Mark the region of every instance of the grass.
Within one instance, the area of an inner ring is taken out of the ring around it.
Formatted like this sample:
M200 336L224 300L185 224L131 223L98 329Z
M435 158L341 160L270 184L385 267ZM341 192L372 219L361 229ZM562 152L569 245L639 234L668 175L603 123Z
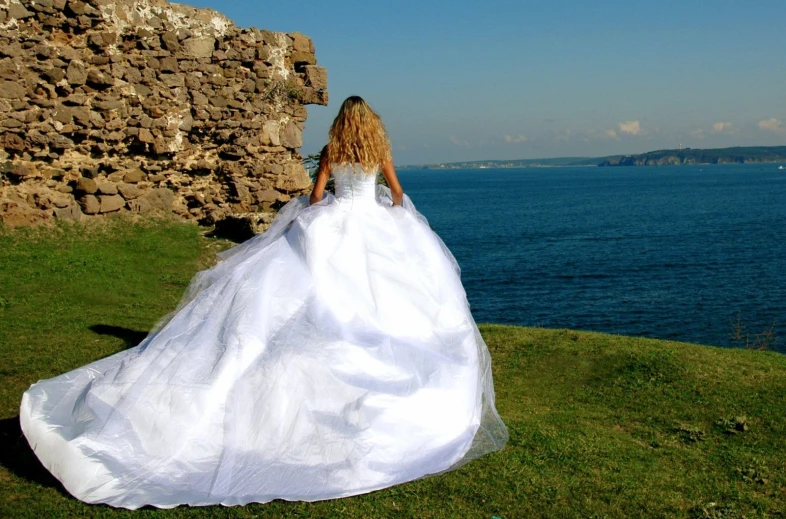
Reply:
M261 518L394 517L406 518L641 517L734 518L785 517L786 509L786 356L777 353L729 349L584 332L485 325L480 327L492 353L499 411L510 430L511 440L503 451L483 457L453 472L353 498L308 504L282 502L231 508L215 507L128 511L84 504L67 495L38 463L18 429L18 407L22 392L37 379L50 377L138 343L158 319L173 309L192 275L210 262L215 252L228 244L203 237L197 227L166 220L130 222L113 218L103 225L74 225L43 229L0 230L0 517L257 517Z

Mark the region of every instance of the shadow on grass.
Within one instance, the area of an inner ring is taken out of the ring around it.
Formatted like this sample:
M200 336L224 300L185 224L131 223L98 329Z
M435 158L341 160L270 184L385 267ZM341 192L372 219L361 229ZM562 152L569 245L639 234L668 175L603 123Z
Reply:
M57 479L44 468L30 447L21 430L19 416L11 418L0 419L0 465L15 475L19 477L46 487L54 488L63 495L69 495Z
M90 330L101 335L108 335L122 339L125 343L127 349L136 346L144 340L147 336L148 332L139 331L112 325L98 324L89 327Z

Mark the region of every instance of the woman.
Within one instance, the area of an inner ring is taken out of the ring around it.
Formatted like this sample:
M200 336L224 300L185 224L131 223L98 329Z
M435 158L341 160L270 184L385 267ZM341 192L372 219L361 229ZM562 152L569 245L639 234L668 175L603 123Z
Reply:
M283 499L311 501L360 494L451 469L504 445L508 434L495 409L488 351L470 314L455 260L403 193L391 161L390 148L381 120L360 97L345 100L332 126L313 193L287 203L267 232L220 254L220 263L196 275L177 309L138 346L33 386L23 395L20 416L23 431L41 462L80 500L122 507L235 504ZM334 175L336 195L323 195L329 174ZM391 189L375 185L379 167Z

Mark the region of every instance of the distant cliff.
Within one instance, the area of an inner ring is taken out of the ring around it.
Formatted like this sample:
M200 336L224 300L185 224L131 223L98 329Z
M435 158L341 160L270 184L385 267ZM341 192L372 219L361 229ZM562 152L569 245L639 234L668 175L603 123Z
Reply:
M737 147L714 149L693 149L689 148L674 150L659 150L642 154L607 158L597 165L602 166L651 166L711 164L760 163L786 162L786 146L779 146L765 147L760 146L756 147Z

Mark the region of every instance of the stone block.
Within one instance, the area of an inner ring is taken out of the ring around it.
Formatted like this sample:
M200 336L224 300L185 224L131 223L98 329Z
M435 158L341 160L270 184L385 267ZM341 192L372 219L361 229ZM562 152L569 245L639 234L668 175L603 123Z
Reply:
M271 203L279 200L280 193L273 189L266 189L255 193L256 199L260 202L266 202Z
M26 165L20 163L16 163L6 162L2 167L2 173L7 176L19 180L32 176L34 173L34 171Z
M136 185L132 184L120 183L122 184L117 185L117 189L122 197L127 200L135 199L142 195L145 192Z
M178 61L175 57L166 57L160 60L160 70L163 72L170 72L175 73L179 72L179 68Z
M54 47L44 44L39 44L33 48L33 50L39 59L46 59L51 60L57 56L57 51Z
M94 86L101 88L108 87L114 85L115 78L110 75L105 74L96 69L89 69L87 76L87 83Z
M253 203L253 198L248 187L241 182L235 181L233 185L236 195L238 201L242 203Z
M65 208L73 205L74 201L73 197L67 195L61 194L57 194L53 196L53 203L55 207L60 208Z
M190 92L193 104L197 106L206 106L209 102L209 98L200 92L196 91L192 91Z
M228 101L225 97L221 96L215 96L210 98L209 97L210 104L216 107L221 108L227 107Z
M0 56L15 58L20 56L22 53L22 47L20 43L13 43L4 46L0 46Z
M300 51L309 53L314 54L314 47L312 42L310 38L298 32L288 34L293 41L293 49L296 51Z
M161 37L162 42L165 48L169 51L173 53L181 52L180 51L182 47L176 33L170 31L166 31Z
M66 77L70 85L82 85L86 83L87 79L87 67L80 61L75 60L70 62L66 71Z
M133 169L125 172L123 178L123 182L131 184L134 184L145 181L147 177L145 173L138 169Z
M85 107L79 106L70 108L73 120L82 125L89 125L91 121L90 120L90 114L89 110Z
M64 104L75 106L82 106L86 105L89 99L88 96L82 93L72 93L62 100Z
M135 84L139 84L142 79L142 74L139 69L135 68L127 68L124 72L123 79L129 83Z
M68 124L72 122L73 118L73 114L72 109L66 106L62 105L58 105L55 111L52 116L53 119L64 124Z
M298 65L316 65L317 61L313 53L300 51L293 51L290 57L293 64Z
M182 52L185 57L192 58L208 58L212 57L216 42L215 38L209 37L194 37L186 39L182 43Z
M0 81L0 99L22 99L25 94L25 89L23 85L15 81Z
M69 0L67 7L69 11L73 14L78 16L86 14L86 10L88 6L84 2L77 0Z
M76 191L80 193L92 194L98 192L98 186L96 181L91 178L81 177L77 180L76 187Z
M59 150L63 150L70 149L74 147L74 142L69 138L59 134L56 133L52 134L47 134L47 141L50 148Z
M265 45L258 45L256 48L256 59L263 61L269 61L271 54L270 47Z
M277 121L266 121L263 125L259 135L260 144L264 146L280 146L280 123Z
M0 121L0 126L4 128L20 128L23 126L23 122L18 120L19 119L6 119L1 122Z
M60 220L71 221L79 221L82 216L82 212L79 205L70 205L65 207L56 207L54 210L54 217Z
M184 74L161 74L160 78L162 83L169 88L185 87L185 78Z
M302 147L302 132L295 122L291 121L283 128L285 129L281 132L280 145L286 148L295 149Z
M34 16L34 13L28 10L22 5L18 3L9 3L8 8L8 16L13 19L22 20Z
M311 187L312 183L307 173L301 164L299 163L289 163L284 166L284 173L277 178L275 186L278 190L288 193L303 191Z
M99 213L107 213L119 211L121 209L125 206L125 201L122 196L116 195L103 195L99 197L100 201Z
M48 70L43 73L44 76L50 83L55 84L64 79L65 73L62 69L54 67Z
M97 197L91 194L86 195L79 200L79 205L81 208L83 213L90 215L98 214L100 210L101 205Z
M133 200L129 200L128 204L130 209L134 212L141 213L147 213L155 211L171 212L174 201L174 196L173 192L166 188L156 188L146 193L145 195Z
M320 90L327 89L327 72L326 68L313 65L306 65L304 69L306 77L307 85L315 89Z
M192 129L194 124L194 120L191 114L186 114L183 118L179 126L179 130L185 131L186 132L190 132Z
M137 132L136 137L138 141L147 144L153 144L156 140L156 139L152 132L146 128L140 128Z
M153 149L156 154L161 155L165 155L174 153L178 151L176 143L168 139L159 138L154 141L153 145Z
M242 92L251 93L255 92L256 88L256 83L253 79L248 79L243 82L243 87L242 85L241 90Z
M88 41L90 45L101 48L105 46L106 44L101 34L99 33L93 33L88 36Z
M116 195L118 192L118 188L116 183L105 181L96 181L98 192L104 195Z
M145 85L141 84L134 84L133 86L134 90L137 95L142 97L146 97L152 94L152 89Z
M260 37L263 43L274 46L278 46L278 38L274 32L267 30L261 30L260 33Z

